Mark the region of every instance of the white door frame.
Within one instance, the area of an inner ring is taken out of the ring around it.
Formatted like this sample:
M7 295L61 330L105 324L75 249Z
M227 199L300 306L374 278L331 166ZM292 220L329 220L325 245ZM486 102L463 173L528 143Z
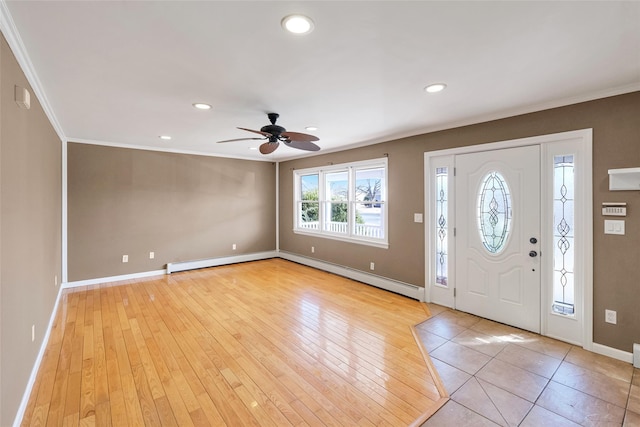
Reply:
M431 172L433 167L452 167L455 155L531 145L541 145L541 227L544 233L553 228L552 215L548 215L552 207L552 167L548 160L553 158L564 147L571 146L577 158L575 171L576 175L576 193L581 198L575 203L576 223L576 234L582 236L582 242L575 254L576 274L583 286L581 293L576 292L576 302L581 304L580 326L582 330L581 339L571 341L590 351L593 347L593 191L592 167L592 128L574 131L461 147L424 153L425 215L425 301L432 302L432 291L436 291L438 303L452 308L454 300L453 286L449 286L444 292L442 287L435 285L435 247L434 243L435 233L435 217L433 200L435 200L435 182ZM550 256L542 256L541 315L541 334L565 339L549 330L550 316L559 316L550 314L550 278L553 271L552 263L553 243L552 235L541 234L542 243L541 252ZM456 269L453 264L455 257L455 240L449 238L449 276L452 283L456 280L450 273ZM450 202L448 223L452 223L455 206Z

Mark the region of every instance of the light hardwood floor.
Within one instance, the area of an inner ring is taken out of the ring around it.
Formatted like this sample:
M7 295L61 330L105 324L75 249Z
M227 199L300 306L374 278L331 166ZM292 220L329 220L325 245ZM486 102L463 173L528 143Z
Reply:
M425 304L337 276L279 259L275 259L174 274L155 278L65 290L38 376L23 421L23 425L176 426L204 425L223 426L285 426L289 425L390 426L418 425L446 402L446 393L412 327L429 317Z

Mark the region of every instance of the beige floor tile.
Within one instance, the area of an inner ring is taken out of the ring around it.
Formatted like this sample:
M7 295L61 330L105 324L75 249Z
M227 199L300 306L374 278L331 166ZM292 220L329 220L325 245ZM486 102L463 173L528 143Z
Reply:
M534 406L527 416L520 425L520 427L578 427L579 425L559 415L538 406Z
M553 381L567 386L606 401L620 407L626 407L630 384L627 382L576 366L568 362L562 362L562 363L552 378Z
M493 359L483 368L476 374L477 378L484 380L492 384L531 402L535 401L546 385L548 381L546 378L499 360Z
M632 382L635 385L640 386L640 368L634 368L634 370Z
M452 399L423 426L456 426L513 425L542 427L546 426L617 425L640 427L640 370L626 363L588 352L568 344L509 326L439 306L430 304L429 308L434 316L416 327L417 332L427 349L448 393Z
M617 378L627 382L631 382L634 368L631 364L605 356L588 351L574 346L566 356L565 361L589 370L601 373L611 377Z
M508 426L507 422L493 403L483 388L475 377L473 377L468 381L453 394L451 395L451 399L456 402L502 426Z
M625 417L623 427L636 427L640 426L640 415L631 411L626 410Z
M467 347L485 354L489 356L494 357L507 346L507 342L497 337L488 335L472 329L468 329L452 339L453 342L463 345Z
M546 378L551 378L559 366L562 361L560 360L526 348L521 346L510 344L495 357L498 359L504 361Z
M450 322L454 323L459 326L466 328L470 327L482 320L482 319L474 315L454 310L446 310L436 316L441 319L445 319Z
M479 332L502 339L503 341L510 342L516 341L521 339L528 333L520 329L486 319L483 319L469 328Z
M442 314L424 321L420 325L422 330L439 336L448 340L453 338L466 330L466 327L458 325L446 318L441 318Z
M450 400L437 412L422 425L424 427L445 427L460 426L489 427L498 425L491 421L455 402Z
M581 425L621 425L624 417L624 409L592 396L558 383L552 381L543 392L536 404L575 422Z
M428 331L421 327L422 324L416 326L416 330L425 348L429 353L433 351L448 341L448 340L438 335L432 333Z
M446 363L466 372L472 375L482 368L491 359L489 356L456 343L449 341L430 353L430 356Z
M515 343L531 350L562 360L567 354L572 347L571 345L554 339L531 333L525 333L525 339Z
M632 411L636 413L636 414L640 414L640 386L631 385L629 397L627 405L627 409Z
M426 303L428 309L431 314L431 316L435 316L445 311L449 310L448 308L440 305L430 303Z
M480 384L509 426L519 425L520 423L530 410L534 404L515 395L489 383L483 380L478 380Z
M463 385L472 376L463 371L432 357L432 362L441 379L448 394L451 395Z

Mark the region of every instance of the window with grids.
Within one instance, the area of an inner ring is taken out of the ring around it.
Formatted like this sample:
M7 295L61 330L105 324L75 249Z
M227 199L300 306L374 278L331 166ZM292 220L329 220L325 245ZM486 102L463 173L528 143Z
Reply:
M294 171L295 204L294 231L298 233L319 235L330 238L387 247L387 158L367 161Z

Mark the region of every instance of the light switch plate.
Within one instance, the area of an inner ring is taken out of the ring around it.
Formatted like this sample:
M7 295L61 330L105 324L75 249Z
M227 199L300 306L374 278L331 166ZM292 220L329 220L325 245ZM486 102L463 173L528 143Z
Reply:
M414 222L417 223L422 223L423 221L423 214L421 213L414 213Z
M604 233L606 234L625 235L625 220L604 220Z

